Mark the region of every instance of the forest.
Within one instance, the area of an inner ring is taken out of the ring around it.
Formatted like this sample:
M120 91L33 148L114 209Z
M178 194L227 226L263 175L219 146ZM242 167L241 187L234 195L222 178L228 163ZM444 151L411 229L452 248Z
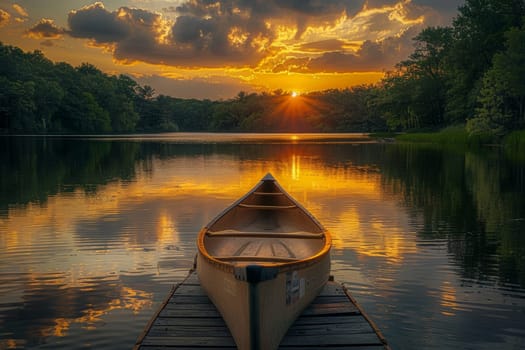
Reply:
M414 52L404 61L400 62L377 84L307 93L294 98L286 91L255 93L240 92L232 99L215 101L179 98L158 94L149 85L141 86L130 77L109 75L88 63L75 67L63 62L53 63L39 51L25 52L18 48L0 43L0 133L18 134L23 133L117 133L183 131L273 132L367 132L390 131L431 131L459 125L471 135L486 135L499 138L515 130L525 129L525 2L521 0L466 0L449 27L427 27L414 38Z

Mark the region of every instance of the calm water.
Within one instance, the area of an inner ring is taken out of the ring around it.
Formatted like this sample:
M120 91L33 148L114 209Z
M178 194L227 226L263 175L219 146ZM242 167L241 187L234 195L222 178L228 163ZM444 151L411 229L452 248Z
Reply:
M525 349L525 156L509 154L498 148L467 151L421 146L376 143L345 135L336 136L167 134L150 136L102 138L61 137L0 137L0 349L18 348L67 349L130 349L154 312L174 284L185 276L196 254L195 238L199 229L269 171L331 231L334 237L332 272L336 279L344 283L386 336L393 349Z

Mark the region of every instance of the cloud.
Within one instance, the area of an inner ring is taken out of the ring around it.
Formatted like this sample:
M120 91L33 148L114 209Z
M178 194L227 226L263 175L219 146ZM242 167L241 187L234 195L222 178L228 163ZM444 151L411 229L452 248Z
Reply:
M361 8L364 1L332 0L323 1L319 0L272 0L260 1L238 0L221 0L217 1L199 0L189 1L174 9L178 13L184 15L196 17L209 17L214 18L239 14L243 18L259 26L262 24L271 23L278 25L286 25L293 26L295 31L295 38L299 39L309 26L325 26L330 25L344 14L351 15L355 14Z
M123 61L143 61L151 63L160 63L185 67L198 66L214 67L255 65L266 53L266 46L273 40L271 32L261 20L252 21L241 13L232 10L228 13L217 13L213 16L207 15L203 17L181 14L174 23L165 20L158 14L144 10L122 7L112 12L106 10L102 3L97 3L69 13L68 20L71 36L90 39L99 44L114 44L114 53L116 58ZM212 8L206 6L207 13L213 14Z
M100 1L93 4L82 8L78 10L71 11L68 16L68 22L70 29L69 34L73 37L91 39L98 43L111 43L123 40L130 35L132 29L126 17L119 17L119 12L108 12Z
M29 16L26 10L21 6L17 4L13 4L12 6L13 8L19 16L23 17L27 17Z
M72 37L87 39L93 44L107 47L113 54L115 59L124 63L139 61L183 68L240 68L249 67L270 72L292 71L299 72L343 72L387 69L411 52L412 46L409 34L413 36L426 25L439 25L436 13L427 0L301 0L272 0L260 1L238 0L188 0L177 6L164 8L164 14L142 9L123 7L110 11L100 2L69 12L67 33ZM60 34L59 29L47 22L48 31L32 29L39 33Z
M402 60L407 58L409 54L413 51L412 39L418 32L420 28L414 28L407 31L399 37L392 37L379 41L374 41L368 40L363 42L361 46L354 52L339 50L325 52L318 56L303 59L302 64L298 65L297 59L293 58L289 58L274 67L274 72L287 72L334 73L357 72L368 72L385 70L389 69Z
M1 9L0 10L0 27L4 26L8 24L10 20L10 16L11 17L9 13Z
M388 67L392 67L398 60L399 55L391 53L393 52L386 49L389 47L383 43L378 43L366 41L357 53L333 52L328 52L317 58L312 59L309 63L307 69L310 72L369 72L384 69Z
M464 4L465 0L442 0L438 1L432 0L413 0L416 4L433 8L435 10L439 13L441 13L445 16L451 16L457 12L458 7Z
M272 73L293 72L306 73L310 72L309 65L312 59L308 57L290 57L278 63L271 62L269 67L264 69L270 69Z
M61 38L64 34L65 30L55 25L53 20L49 19L41 19L36 25L29 29L26 33L29 37L36 39L57 39Z

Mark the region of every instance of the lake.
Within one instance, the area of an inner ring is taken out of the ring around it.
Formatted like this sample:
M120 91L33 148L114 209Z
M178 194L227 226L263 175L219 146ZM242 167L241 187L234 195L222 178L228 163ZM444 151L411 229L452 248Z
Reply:
M343 282L395 349L525 349L525 157L495 146L472 150L436 146L375 142L364 135L244 134L163 134L107 137L0 137L0 349L130 349L172 286L183 279L192 266L196 252L196 236L201 227L248 190L267 172L271 172L285 189L315 215L333 235L332 273L337 281Z

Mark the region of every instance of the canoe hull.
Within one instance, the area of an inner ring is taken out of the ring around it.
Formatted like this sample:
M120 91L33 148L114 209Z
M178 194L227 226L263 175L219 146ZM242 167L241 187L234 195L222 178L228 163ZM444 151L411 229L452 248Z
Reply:
M236 274L221 268L201 254L197 256L197 270L201 284L211 300L218 309L229 328L240 350L277 349L281 340L295 320L319 293L328 280L330 271L330 255L326 254L311 262L300 265L283 268L277 271L274 278L259 282L253 281L240 280ZM268 272L272 274L275 270Z
M270 350L277 349L281 340L294 321L319 293L329 278L330 262L331 236L313 216L284 190L269 173L250 191L220 214L200 231L198 238L197 272L202 286L225 320L239 349L244 350Z

